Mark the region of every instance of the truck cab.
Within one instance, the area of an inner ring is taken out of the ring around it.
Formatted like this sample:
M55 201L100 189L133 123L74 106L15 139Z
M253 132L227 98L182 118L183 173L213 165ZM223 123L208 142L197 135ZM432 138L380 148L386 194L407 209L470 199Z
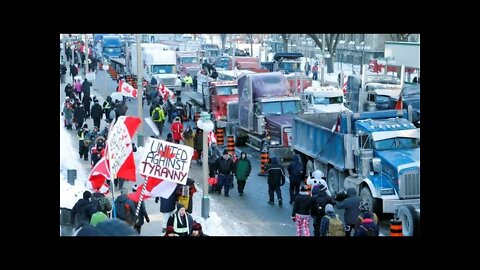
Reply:
M181 82L178 76L176 66L176 56L175 51L167 50L148 50L143 53L144 59L144 72L145 79L149 82L153 76L159 84L164 84L168 88L173 91L178 95L181 90Z
M326 86L322 87L309 87L304 90L302 97L307 111L318 113L331 113L335 112L340 113L349 109L344 106L344 95L342 90L331 86Z
M367 95L364 111L383 110L392 109L394 108L390 108L390 100L393 99L397 100L400 94L401 90L401 86L393 84L373 83L367 83L365 86L366 95Z
M194 77L198 72L201 68L201 65L196 52L184 51L177 51L176 54L176 61L177 69L179 72L180 77L183 78L188 74L192 77Z
M101 41L102 55L108 59L113 58L119 58L124 56L124 54L122 44L119 36L113 35L103 35Z

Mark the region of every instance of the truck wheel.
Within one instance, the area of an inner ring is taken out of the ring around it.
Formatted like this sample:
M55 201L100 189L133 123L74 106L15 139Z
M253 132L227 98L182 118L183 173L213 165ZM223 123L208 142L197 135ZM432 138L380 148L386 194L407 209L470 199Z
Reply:
M338 171L336 169L332 168L330 168L330 170L328 172L327 181L328 187L332 195L335 194L337 194L339 191L338 175Z
M404 205L399 208L397 215L400 220L401 220L402 224L402 232L403 236L416 236L418 235L419 227L419 218L416 211L414 206L410 205Z
M379 199L373 198L373 197L369 188L367 187L369 186L366 186L361 189L360 196L362 201L366 201L369 203L370 207L370 211L374 212L378 215L381 213L380 208L380 204Z

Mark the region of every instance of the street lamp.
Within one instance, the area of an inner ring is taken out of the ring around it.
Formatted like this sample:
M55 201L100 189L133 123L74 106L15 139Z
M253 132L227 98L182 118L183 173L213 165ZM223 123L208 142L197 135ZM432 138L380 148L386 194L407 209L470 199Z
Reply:
M210 133L214 128L214 124L210 119L210 114L204 111L200 113L200 118L197 122L197 127L203 130L203 150L202 159L203 165L202 163L203 175L203 192L201 216L205 219L209 217L209 207L208 184L208 177L209 179L208 170L209 172L208 163L208 137Z
M108 95L107 88L107 72L109 68L109 66L107 62L105 61L102 66L102 68L105 72L104 83L104 94L107 95Z

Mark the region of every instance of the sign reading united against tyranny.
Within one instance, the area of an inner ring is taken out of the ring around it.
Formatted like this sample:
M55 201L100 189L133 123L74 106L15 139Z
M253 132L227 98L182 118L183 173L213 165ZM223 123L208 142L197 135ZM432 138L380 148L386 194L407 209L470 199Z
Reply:
M138 166L139 168L139 173L143 176L148 176L158 178L163 180L170 181L185 185L188 176L191 160L193 156L194 149L189 146L171 143L166 141L148 137Z

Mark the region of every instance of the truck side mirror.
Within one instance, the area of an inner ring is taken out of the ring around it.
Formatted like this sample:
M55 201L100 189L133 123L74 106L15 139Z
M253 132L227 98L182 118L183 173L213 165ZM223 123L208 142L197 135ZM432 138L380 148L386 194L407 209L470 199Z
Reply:
M382 166L380 158L375 158L377 157L373 158L372 157L372 161L373 171L377 173L381 173L382 171Z

